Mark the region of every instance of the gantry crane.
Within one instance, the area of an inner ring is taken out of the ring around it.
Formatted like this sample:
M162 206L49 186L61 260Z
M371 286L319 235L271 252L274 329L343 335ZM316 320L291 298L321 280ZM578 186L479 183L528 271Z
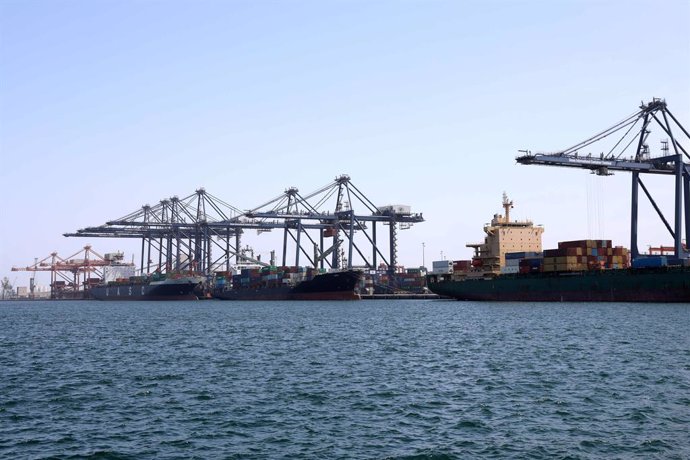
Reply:
M631 257L635 260L639 255L637 240L638 236L638 219L639 189L641 188L671 235L674 241L673 251L676 258L687 258L688 254L684 248L682 238L683 216L685 221L685 240L690 242L690 165L684 162L683 156L690 158L687 150L676 135L680 131L681 138L686 142L690 139L690 135L668 109L666 102L655 97L650 103L640 105L639 110L619 123L567 149L553 153L532 153L524 149L516 159L519 164L570 167L591 170L594 174L606 176L615 171L631 172L632 176L631 211ZM673 175L675 179L674 227L672 228L641 179L641 174ZM580 150L622 131L622 135L607 153L602 152L598 155L582 154ZM648 141L652 126L658 126L669 139L661 141L661 154L653 157L649 147ZM627 157L623 156L631 145L636 145L634 153ZM669 142L674 152L669 154Z
M102 256L93 250L90 245L86 245L82 250L65 258L60 257L56 251L30 266L22 267L12 267L11 271L23 271L36 272L45 271L50 272L51 279L50 283L51 291L51 298L61 298L70 293L75 293L82 288L86 289L90 283L100 282L103 277L103 268L115 264L121 265L122 257L121 253L113 254L117 257ZM32 279L30 295L33 297L34 284Z
M351 183L349 176L341 175L332 182L306 195L302 195L296 187L290 187L277 197L257 207L243 211L208 193L202 188L182 199L175 197L161 201L155 206L146 205L134 212L101 226L84 228L64 236L92 237L141 238L141 272L150 272L153 264L156 271L165 272L188 269L208 274L222 263L229 272L232 257L237 265L246 262L266 264L258 260L248 258L241 246L241 235L249 229L262 233L277 230L283 230L282 265L288 265L288 242L295 245L294 265L300 265L300 260L306 258L310 266L325 268L325 264L332 268L352 268L354 251L358 254L366 267L375 268L379 257L392 271L397 264L397 231L424 221L422 214L413 214L408 206L391 206L377 207ZM389 252L387 258L377 243L377 222L389 226ZM220 250L220 256L213 258L213 249ZM346 240L348 244L347 256L342 246ZM153 262L154 252L158 252L158 263ZM366 244L371 246L371 252L367 254ZM355 234L362 235L357 242ZM333 237L332 243L325 241Z
M243 223L239 221L242 211L200 188L193 193L183 198L173 197L161 200L155 205L151 206L147 204L131 213L100 226L81 229L74 233L67 233L63 236L127 238L141 239L140 269L142 273L183 271L190 270L206 273L224 257L229 270L230 257L235 257L237 263L243 260L244 252L241 248L241 235L244 228L259 228L249 223ZM221 250L222 256L213 260L213 247Z
M283 243L283 265L287 265L287 245L290 240L295 243L295 265L300 265L300 255L306 257L310 265L324 267L325 262L332 268L352 267L355 251L366 267L375 268L379 257L393 271L397 263L397 228L405 229L424 220L421 214L413 214L407 206L388 206L378 207L352 183L348 175L340 175L332 182L302 197L297 188L291 187L278 197L258 207L246 212L245 216L264 221L282 221L284 230ZM388 258L378 245L377 235L377 222L389 226L389 237ZM347 240L347 264L343 263L345 252L341 245ZM319 230L318 241L306 230ZM363 235L364 241L357 242L355 237L356 233ZM325 239L334 238L327 248ZM370 245L371 253L365 255L367 245ZM309 241L304 245L303 236ZM313 250L309 251L309 244Z

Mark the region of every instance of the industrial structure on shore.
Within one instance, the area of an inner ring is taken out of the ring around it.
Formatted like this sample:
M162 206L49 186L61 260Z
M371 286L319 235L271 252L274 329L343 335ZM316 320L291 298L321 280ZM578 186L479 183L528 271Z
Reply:
M245 266L272 267L276 266L311 267L322 271L358 268L367 271L383 270L392 276L399 271L397 253L398 232L424 220L421 213L412 213L409 205L377 206L352 183L349 176L341 175L332 182L308 194L301 194L297 188L291 187L272 200L248 210L242 210L211 194L202 188L183 198L173 197L161 200L155 205L146 205L120 218L108 221L104 225L87 227L63 235L67 237L116 238L136 239L142 241L136 269L137 275L189 273L199 274L211 280L216 272L230 273L233 268ZM59 259L38 262L30 271L51 271L51 287L55 298L64 296L66 291L85 289L96 280L89 274L97 266L109 265L114 261L90 257L87 249L84 267L68 267ZM282 250L279 257L272 250L270 261L255 255L253 248L243 245L242 236L248 231L282 233ZM108 282L101 272L97 277ZM76 276L85 272L84 280ZM124 264L120 258L116 265Z
M83 292L100 283L113 281L134 276L135 272L135 264L125 262L123 253L118 252L101 255L92 249L91 245L86 245L83 249L69 256L63 258L55 252L40 260L36 259L35 263L25 267L12 267L11 271L22 271L31 272L30 285L25 297L32 298L37 298L35 278L36 272L50 272L50 299L62 299L83 298Z
M139 270L144 273L192 270L199 273L210 274L216 270L229 270L232 265L248 262L269 267L270 262L252 258L242 247L242 234L249 229L261 232L281 231L283 236L281 265L308 266L333 269L352 268L355 254L362 260L361 266L375 268L381 261L393 271L397 264L397 232L424 220L421 214L413 214L409 206L397 205L377 206L351 183L349 175L340 175L335 181L303 196L296 187L288 188L279 196L255 208L243 211L212 195L202 188L187 197L164 199L154 206L144 205L141 209L97 227L88 227L63 235L68 237L113 238L133 238L142 240ZM380 247L378 231L381 225L388 226L388 247Z

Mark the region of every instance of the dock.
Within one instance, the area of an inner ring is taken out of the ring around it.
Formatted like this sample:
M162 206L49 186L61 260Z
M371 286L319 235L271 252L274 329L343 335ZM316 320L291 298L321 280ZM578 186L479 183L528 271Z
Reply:
M436 294L419 294L406 293L402 294L360 294L362 300L386 300L390 299L401 300L422 300L441 299L442 297Z

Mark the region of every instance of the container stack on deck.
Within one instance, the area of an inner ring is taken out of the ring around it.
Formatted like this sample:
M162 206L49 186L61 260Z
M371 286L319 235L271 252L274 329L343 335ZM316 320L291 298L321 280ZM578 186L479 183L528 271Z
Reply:
M468 271L471 269L472 265L472 261L470 260L455 260L457 261L453 261L453 271Z
M528 257L519 259L519 273L522 274L537 273L543 271L543 255L539 254L532 257Z
M309 267L284 267L269 266L260 268L245 268L240 270L240 272L232 275L230 272L216 272L216 288L221 290L230 288L235 289L252 289L276 287L283 285L294 285L302 281L311 279L317 274L323 271Z
M532 266L541 267L542 253L536 252L514 252L505 254L505 264L501 271L502 274L512 274L523 273L525 272L524 268L528 267L531 269L526 271L530 273Z
M577 240L577 241L558 242L558 249L544 250L543 272L581 271L629 268L629 254L627 249L620 246L612 247L611 240Z
M505 264L500 271L502 275L518 274L568 272L630 268L630 258L628 249L621 246L612 246L611 240L577 240L573 241L558 242L558 249L547 249L542 252L511 252L505 254ZM484 276L483 270L472 261L466 260L459 260L452 263L453 279L474 278ZM666 264L659 262L657 256L654 260L646 259L646 266L658 266ZM440 267L434 266L434 273L441 274Z
M582 240L559 242L557 249L547 249L541 253L528 253L524 252L510 253L505 254L506 264L502 273L518 273L522 274L542 272L568 272L613 269L621 269L630 267L629 250L621 246L613 247L611 240L589 240Z

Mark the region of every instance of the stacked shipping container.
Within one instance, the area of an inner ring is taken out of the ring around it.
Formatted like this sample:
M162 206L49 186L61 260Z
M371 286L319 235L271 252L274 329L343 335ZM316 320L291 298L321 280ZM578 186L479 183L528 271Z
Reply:
M401 272L391 273L380 271L366 273L363 280L364 293L384 294L399 293L424 293L426 286L426 272L418 268L408 268ZM442 274L451 272L441 270Z
M536 264L537 268L541 266L542 253L538 252L514 252L505 254L505 265L501 270L501 274L513 274L531 272L531 267ZM522 270L522 269L529 266L530 270ZM535 263L531 262L533 261L538 261Z
M622 246L612 247L611 240L578 240L558 243L558 249L544 250L543 272L580 271L608 269L620 269L629 267L629 251Z
M629 250L621 246L612 247L611 240L577 240L573 241L558 242L558 249L548 249L541 252L513 252L505 254L505 264L501 270L501 274L523 274L547 272L585 271L607 269L621 269L630 267ZM456 277L465 277L479 269L473 265L473 261L461 260L453 262L453 272Z
M539 256L527 257L519 260L519 273L522 274L537 273L542 271L543 263L543 258L540 254Z
M472 261L470 260L457 260L453 262L453 270L454 272L463 271L469 271L472 266Z
M284 267L268 266L260 268L249 268L241 269L240 273L232 275L228 272L216 272L216 288L227 288L228 283L232 289L253 289L271 287L277 287L281 285L294 285L302 281L309 280L318 274L325 271L308 267Z

